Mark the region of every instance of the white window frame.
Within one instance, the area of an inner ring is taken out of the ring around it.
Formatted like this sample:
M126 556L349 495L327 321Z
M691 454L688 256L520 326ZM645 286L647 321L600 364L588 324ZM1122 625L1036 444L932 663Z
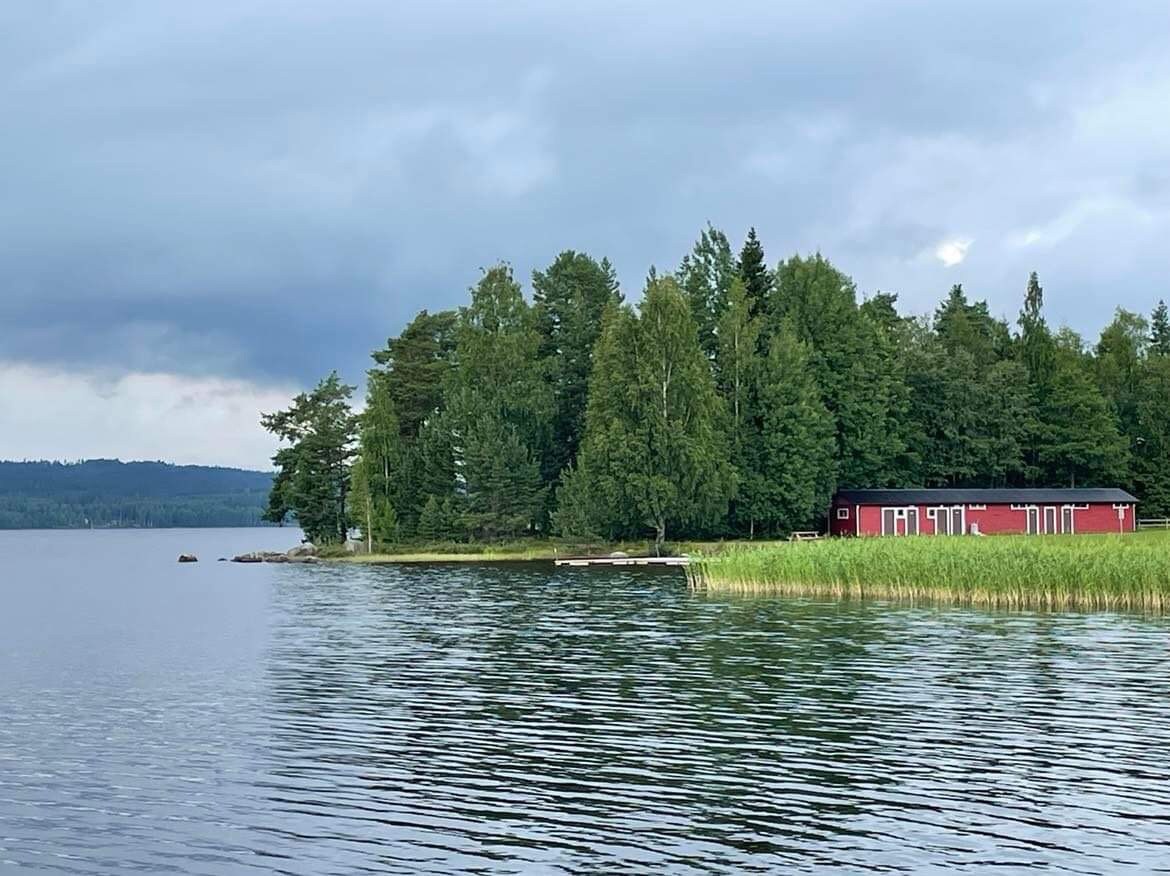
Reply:
M1026 511L1033 506L1026 504L1010 504L1010 511Z
M848 520L850 516L849 512L849 508L846 506L841 506L836 509L836 520Z
M967 504L967 510L974 511L984 511L988 508L986 504Z

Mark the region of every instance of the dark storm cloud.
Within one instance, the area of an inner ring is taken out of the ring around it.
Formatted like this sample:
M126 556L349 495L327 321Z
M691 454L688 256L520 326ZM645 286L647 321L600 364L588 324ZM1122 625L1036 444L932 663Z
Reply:
M1145 310L1165 291L1170 204L1164 158L1170 143L1170 65L1163 57L1170 12L1153 4L857 3L809 5L618 4L301 4L207 0L198 4L114 3L11 4L0 12L0 360L105 369L306 381L335 366L357 378L373 348L419 308L461 304L480 267L505 258L524 276L568 246L611 257L634 295L650 263L673 266L708 219L740 239L750 223L759 227L770 258L818 247L855 276L862 291L898 290L911 310L926 310L955 281L1012 314L1028 269L1041 270L1054 317L1091 330L1118 304Z

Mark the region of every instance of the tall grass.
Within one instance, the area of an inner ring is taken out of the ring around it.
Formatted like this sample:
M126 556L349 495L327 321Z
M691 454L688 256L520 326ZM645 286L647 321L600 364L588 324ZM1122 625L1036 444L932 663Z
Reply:
M1162 612L1170 608L1170 538L1161 532L1136 535L860 538L799 542L756 549L738 548L719 555L700 557L687 572L693 586L712 590L828 597L844 599L871 598L948 602L999 608L1108 609Z

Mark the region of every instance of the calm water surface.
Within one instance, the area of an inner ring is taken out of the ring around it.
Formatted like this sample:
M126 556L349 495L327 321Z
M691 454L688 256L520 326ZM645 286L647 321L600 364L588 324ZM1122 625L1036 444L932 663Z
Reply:
M703 597L689 593L678 574L556 571L546 566L375 568L240 566L212 561L243 549L291 546L290 531L211 531L0 533L0 872L106 873L725 872L1018 872L1033 867L1069 873L1170 873L1170 621L1113 615L997 615L971 611ZM180 550L199 553L198 565L176 565Z

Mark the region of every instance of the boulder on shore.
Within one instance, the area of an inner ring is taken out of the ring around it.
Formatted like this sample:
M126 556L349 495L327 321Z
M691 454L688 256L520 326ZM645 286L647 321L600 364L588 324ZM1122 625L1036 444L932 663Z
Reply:
M317 557L313 555L295 554L291 552L256 551L239 555L232 558L231 562L240 563L287 563L308 564L317 563Z
M318 552L316 547L311 543L307 542L287 551L286 554L289 558L306 557L316 557Z
M192 554L180 554L178 557L178 563L193 563L198 561L197 557Z

